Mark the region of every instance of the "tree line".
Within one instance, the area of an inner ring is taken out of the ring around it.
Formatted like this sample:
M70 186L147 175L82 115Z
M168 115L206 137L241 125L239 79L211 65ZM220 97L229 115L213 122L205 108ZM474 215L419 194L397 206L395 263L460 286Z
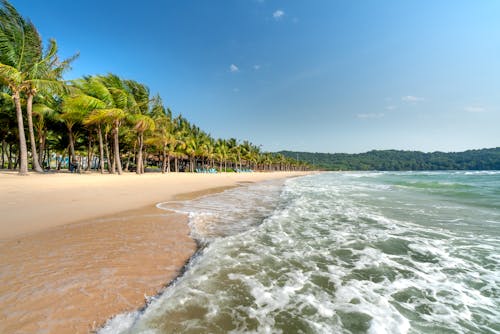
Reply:
M0 0L0 125L1 155L0 168L17 169L20 174L27 174L29 169L39 172L49 169L67 168L73 171L93 170L120 174L124 171L134 171L139 174L143 173L149 168L164 172L196 171L303 170L308 168L307 164L282 154L262 152L260 147L248 141L240 141L234 138L217 140L181 115L174 115L170 109L165 107L159 95L153 95L145 84L113 74L86 76L69 82L62 78L79 55L60 60L57 43L53 38L45 46L33 22L23 17L7 0Z
M500 147L487 149L469 150L462 152L437 152L427 153L416 151L388 150L373 150L365 153L355 154L337 153L333 154L327 153L315 153L284 151L278 152L288 157L298 157L302 160L307 162L315 168L327 170L367 170L390 171L446 170L500 170Z

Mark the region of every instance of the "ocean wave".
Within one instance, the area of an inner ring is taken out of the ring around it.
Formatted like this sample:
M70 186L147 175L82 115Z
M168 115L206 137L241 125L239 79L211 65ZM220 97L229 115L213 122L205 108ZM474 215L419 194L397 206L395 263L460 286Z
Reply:
M223 332L234 333L293 333L298 332L329 333L491 333L496 331L500 312L500 266L498 229L482 224L487 221L499 221L498 211L478 210L465 215L460 203L438 204L434 197L405 188L388 190L378 186L388 178L405 177L388 174L372 183L361 178L332 173L287 181L272 208L255 217L254 223L244 223L246 211L236 205L251 206L254 200L225 202L230 197L241 197L230 192L185 206L197 215L209 213L218 217L214 226L222 225L225 232L216 236L194 225L200 235L210 235L210 241L190 266L186 274L147 307L144 312L120 316L108 324L102 333ZM244 228L226 228L242 223Z

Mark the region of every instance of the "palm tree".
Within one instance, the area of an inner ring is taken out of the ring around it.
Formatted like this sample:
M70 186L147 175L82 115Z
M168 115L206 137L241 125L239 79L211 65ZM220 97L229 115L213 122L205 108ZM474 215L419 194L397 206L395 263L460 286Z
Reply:
M36 117L36 121L33 125L38 135L39 150L38 148L39 156L39 163L42 165L44 161L44 153L46 146L49 129L48 128L48 123L61 121L60 115L62 112L62 100L58 95L47 94L42 96L40 94L37 98L36 101L33 105L33 113Z
M136 132L137 136L138 149L137 154L137 164L136 173L140 174L144 173L143 155L144 139L144 132L150 130L154 130L155 122L151 116L152 110L149 110L149 104L155 100L150 100L150 93L148 88L144 85L132 80L124 80L124 87L129 94L127 107L128 115L128 122L132 125L132 129ZM152 106L153 109L156 106Z
M154 130L155 124L153 119L147 115L135 114L130 117L130 120L133 124L133 129L137 134L137 141L139 145L137 155L137 166L136 173L140 174L144 173L143 156L142 156L144 144L144 132L148 130Z
M154 133L152 137L148 139L148 143L149 143L161 150L163 155L162 168L162 173L170 173L170 157L174 154L174 150L177 143L177 139L174 132L173 124L170 117L165 114L159 114L155 120L156 125L155 126L156 131Z
M47 50L45 54L40 55L40 59L33 65L26 81L26 90L27 98L26 105L28 125L33 159L34 169L39 172L43 171L39 164L34 133L32 110L33 104L33 100L39 91L48 91L52 93L57 92L62 92L65 87L61 80L62 73L69 68L70 63L78 57L78 54L62 62L59 62L57 55L58 46L55 40L50 40L49 48Z
M17 113L22 114L21 105L19 101L21 91L27 94L26 109L32 156L34 170L38 172L44 172L39 163L34 132L32 111L33 101L38 91L50 89L60 90L63 86L59 78L78 54L60 63L57 57L57 44L54 40L50 40L48 49L43 53L43 46L39 33L31 22L22 18L8 1L2 0L2 8L0 8L0 48L2 52L0 58L0 76L4 82L8 82L16 107ZM26 150L26 170L27 168L27 150L24 129L20 133L20 141L21 151ZM21 173L24 173L24 153L21 152ZM18 115L18 126L22 126L22 120Z
M34 25L29 21L24 19L10 3L5 0L1 0L0 15L0 81L8 87L15 105L18 128L19 140L20 166L19 173L24 176L28 171L27 148L24 127L21 103L21 93L26 90L29 86L26 81L28 80L28 74L32 67L41 56L42 50L40 37Z
M225 172L227 169L227 162L229 155L229 149L226 141L222 139L218 139L215 144L215 155L216 157L219 161L219 169L222 173L223 169ZM223 163L224 165L224 170L223 167Z
M186 138L185 145L185 151L189 158L190 172L194 172L194 168L196 161L196 156L200 154L202 144L199 136L196 135L196 133L192 133Z
M110 125L113 138L113 150L114 158L112 163L111 172L114 173L116 169L119 175L122 173L119 145L119 130L122 120L126 117L125 109L129 100L129 96L125 91L121 79L114 75L108 74L107 76L87 77L72 83L80 90L65 102L69 109L91 110L84 120L84 124L96 124L98 127L100 148L100 152L102 153L102 126ZM104 168L101 162L101 171Z
M7 146L12 147L11 140L14 136L14 130L16 121L14 104L11 95L4 92L4 87L0 87L0 134L2 155L1 160L0 168L4 169L5 165L5 157L7 156L8 160L8 164L10 167L11 163L9 157L12 152L7 150Z

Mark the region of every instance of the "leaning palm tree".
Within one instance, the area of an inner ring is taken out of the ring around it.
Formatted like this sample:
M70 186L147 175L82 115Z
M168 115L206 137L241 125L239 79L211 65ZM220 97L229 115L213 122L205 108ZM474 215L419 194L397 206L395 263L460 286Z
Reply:
M26 82L26 96L27 94L26 106L28 125L34 169L40 173L42 170L38 162L38 157L34 133L33 118L33 101L36 95L41 91L51 94L64 92L66 87L62 80L62 75L64 71L68 69L71 62L78 57L78 54L61 62L58 60L57 53L58 48L55 40L50 40L49 47L45 53L41 55L28 74Z
M21 100L21 92L27 95L26 104L27 117L33 163L33 168L39 172L43 172L39 162L34 132L32 110L33 100L38 91L45 89L62 88L60 78L63 71L69 67L70 62L76 58L76 56L60 63L57 57L57 45L55 40L50 40L48 49L43 52L43 44L36 28L29 20L23 18L7 0L1 0L0 11L0 81L8 85L15 103L18 122L21 158L20 163L20 174L27 174L27 149L22 116Z
M153 119L147 115L139 114L134 114L129 117L129 121L133 124L133 129L137 135L138 148L137 155L137 163L136 174L143 174L144 172L143 156L144 138L144 133L148 130L154 130L155 124Z
M170 173L170 157L174 155L174 150L177 143L177 139L173 130L173 124L168 116L160 114L155 120L155 130L152 136L148 139L148 143L151 144L157 148L162 151L163 156L162 167L162 173Z
M123 82L125 90L128 94L127 112L127 116L128 123L132 125L132 130L136 133L137 137L138 150L137 151L137 164L136 173L140 174L144 173L143 153L144 143L144 133L149 130L154 130L155 123L152 116L157 107L150 102L159 103L154 99L150 100L150 92L148 87L133 80L124 80ZM149 109L151 104L152 110Z
M124 90L121 79L114 75L110 74L106 76L87 77L73 82L74 86L78 89L77 93L66 100L66 104L69 108L89 110L87 117L83 120L84 124L96 124L101 134L101 126L111 125L113 139L113 151L114 157L111 170L112 174L116 170L120 175L122 172L120 157L119 140L119 131L121 123L126 115L125 109L129 100L129 96ZM100 152L102 152L102 135L99 134ZM101 165L101 171L104 166Z
M59 104L61 103L60 97L53 95L38 96L36 103L33 104L33 114L36 118L35 117L34 127L38 136L38 142L39 146L38 150L39 156L39 163L43 166L44 158L44 153L47 141L48 131L48 123L53 120L57 121L59 114L56 110L60 110Z
M8 87L15 105L19 139L20 166L19 173L23 175L28 173L27 147L24 127L21 103L21 93L28 88L27 82L29 72L32 68L33 64L39 59L42 53L42 49L39 35L34 25L29 21L23 18L11 4L5 0L1 0L0 4L0 82Z
M216 159L219 161L219 169L221 172L227 170L227 162L229 155L229 149L226 141L222 139L218 139L215 144L215 148L214 150Z

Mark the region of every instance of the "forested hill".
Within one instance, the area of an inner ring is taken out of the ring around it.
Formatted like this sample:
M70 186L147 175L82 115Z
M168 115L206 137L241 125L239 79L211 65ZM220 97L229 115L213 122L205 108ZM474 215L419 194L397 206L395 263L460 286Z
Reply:
M462 152L453 152L449 153L441 152L437 152L427 153L416 151L384 150L375 150L364 153L356 154L336 153L332 154L328 153L316 153L284 151L278 152L285 156L305 161L317 168L328 170L381 170L388 171L411 170L500 170L500 147L488 149L470 150Z

